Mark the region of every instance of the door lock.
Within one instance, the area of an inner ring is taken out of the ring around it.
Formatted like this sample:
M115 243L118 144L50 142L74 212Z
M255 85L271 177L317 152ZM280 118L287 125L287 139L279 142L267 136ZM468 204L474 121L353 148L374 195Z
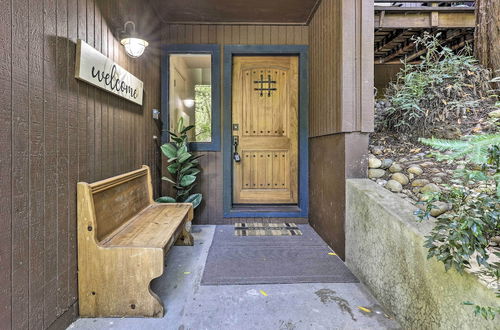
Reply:
M238 152L239 136L233 136L233 157L234 161L238 163L239 162L241 161L241 157Z

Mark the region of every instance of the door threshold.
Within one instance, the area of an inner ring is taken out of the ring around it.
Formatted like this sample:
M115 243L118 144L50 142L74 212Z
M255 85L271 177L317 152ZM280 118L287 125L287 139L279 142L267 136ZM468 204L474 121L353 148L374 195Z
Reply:
M251 217L260 218L307 218L307 212L305 212L297 205L259 205L251 204L253 205L243 204L233 204L230 210L224 213L224 218L253 218Z

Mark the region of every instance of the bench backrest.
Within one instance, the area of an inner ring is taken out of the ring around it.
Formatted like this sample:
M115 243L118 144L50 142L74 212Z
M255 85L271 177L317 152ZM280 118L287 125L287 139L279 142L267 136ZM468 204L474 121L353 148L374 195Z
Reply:
M140 169L90 184L82 182L78 184L81 189L87 191L87 197L85 203L90 203L89 208L91 214L88 220L92 223L87 225L92 227L97 241L100 242L110 234L148 206L153 203L152 188L150 172L148 166L144 166Z

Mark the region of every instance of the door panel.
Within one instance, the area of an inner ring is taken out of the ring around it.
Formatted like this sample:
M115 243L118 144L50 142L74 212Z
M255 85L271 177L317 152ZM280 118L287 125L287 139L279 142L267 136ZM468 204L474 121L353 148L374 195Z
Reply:
M233 137L237 137L238 141L236 151L241 159L240 163L233 160L233 199L236 204L296 204L298 200L298 56L235 56L233 60L233 74L232 99Z

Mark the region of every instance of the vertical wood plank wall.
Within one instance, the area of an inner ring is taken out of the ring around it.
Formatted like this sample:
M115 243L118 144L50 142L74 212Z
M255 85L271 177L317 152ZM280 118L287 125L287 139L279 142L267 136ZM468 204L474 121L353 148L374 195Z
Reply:
M159 195L159 154L151 136L159 134L159 130L151 115L151 109L160 107L160 56L152 47L142 58L133 60L125 55L122 47L112 34L116 28L108 25L104 14L113 11L112 1L88 0L0 0L0 186L0 329L27 329L64 328L75 318L77 294L76 217L76 182L81 181L94 181L137 168L143 164L148 164L154 172L156 194ZM81 38L145 82L145 101L142 107L74 79L75 43L77 38Z
M308 26L300 25L212 25L205 24L190 25L171 24L165 25L162 31L162 41L163 45L174 44L218 44L222 45L233 44L293 44L307 45L309 36ZM237 221L244 221L249 219L223 219L222 170L222 152L201 152L204 156L199 160L202 171L201 179L197 190L203 194L204 201L196 211L195 218L195 223L202 224L226 224ZM170 194L169 184L163 184L163 194ZM263 221L272 221L277 220L272 218L254 218L250 220ZM288 221L307 222L307 219L297 218ZM165 165L161 167L166 175ZM221 114L224 106L221 102Z
M310 136L314 137L344 132L371 132L373 128L373 6L373 0L322 0L309 25L310 59Z
M368 147L368 132L373 131L373 0L322 0L309 25L310 57L310 173L310 209L309 222L328 244L343 258L345 242L344 224L345 218L345 178L366 177L365 161Z

